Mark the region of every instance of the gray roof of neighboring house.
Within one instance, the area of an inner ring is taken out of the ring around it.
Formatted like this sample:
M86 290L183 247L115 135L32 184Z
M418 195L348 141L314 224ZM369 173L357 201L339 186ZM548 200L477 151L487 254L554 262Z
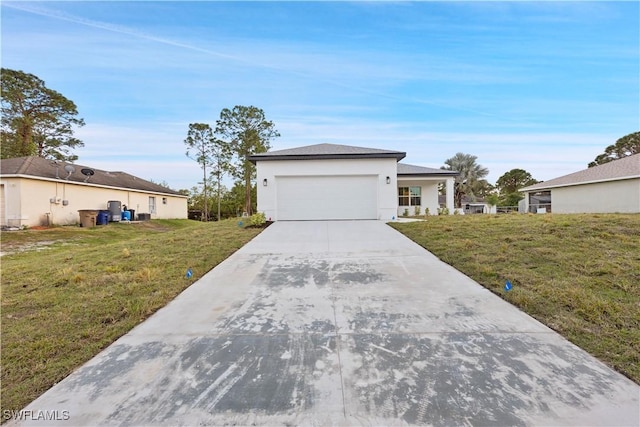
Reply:
M578 185L601 182L611 181L634 178L640 178L640 153L590 168L556 178L526 187L519 190L523 192Z
M397 172L398 176L458 176L459 172L455 171L440 169L419 166L400 163L398 163L397 168Z
M84 166L61 161L57 161L57 166L52 160L32 156L6 159L0 160L0 175L5 176L13 175L18 176L26 176L84 184L86 179L86 184L144 191L172 195L184 196L175 191L124 172L110 172ZM82 169L90 169L94 171L94 175L88 177L81 173ZM70 176L64 168L68 165L72 165L75 170Z
M249 156L251 162L270 160L304 160L327 159L350 159L373 158L395 158L399 161L406 156L405 152L389 150L323 143L314 145L266 152Z

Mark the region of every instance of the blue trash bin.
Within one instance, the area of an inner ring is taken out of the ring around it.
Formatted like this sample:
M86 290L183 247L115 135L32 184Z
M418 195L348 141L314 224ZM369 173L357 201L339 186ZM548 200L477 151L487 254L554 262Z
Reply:
M107 225L109 221L109 211L107 210L100 210L97 216L96 225Z

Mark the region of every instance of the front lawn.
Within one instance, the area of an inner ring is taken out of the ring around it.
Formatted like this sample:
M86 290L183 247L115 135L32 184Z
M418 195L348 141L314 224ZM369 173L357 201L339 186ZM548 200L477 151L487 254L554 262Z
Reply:
M46 230L29 230L17 232L2 232L2 273L2 318L1 327L2 337L1 410L19 410L118 338L165 305L183 290L258 234L260 229L240 228L236 220L205 223L186 220L156 220L135 224L115 223L95 228L59 227ZM187 279L186 272L190 267L193 275Z
M439 216L420 222L390 224L395 228L446 262L564 336L574 343L633 380L640 384L640 215L564 215L556 214L534 215L507 214L495 215ZM509 291L503 290L507 279L514 287Z

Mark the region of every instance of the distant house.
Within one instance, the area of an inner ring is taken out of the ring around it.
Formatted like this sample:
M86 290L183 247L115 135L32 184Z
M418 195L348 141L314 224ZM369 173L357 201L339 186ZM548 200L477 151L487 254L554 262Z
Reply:
M525 208L527 212L584 213L640 213L640 153L537 184L520 189L525 195Z
M492 206L487 203L484 199L480 198L471 198L463 194L461 201L461 208L457 208L458 212L465 214L480 214L484 213L491 214L496 214L496 206ZM445 195L439 195L439 204L441 209L446 207L445 203L446 197Z
M135 211L136 217L142 213L150 214L151 219L187 218L187 196L148 181L123 172L110 172L59 161L55 162L39 157L20 157L0 160L0 226L10 226L65 225L79 222L79 209L106 210L108 201L118 201Z

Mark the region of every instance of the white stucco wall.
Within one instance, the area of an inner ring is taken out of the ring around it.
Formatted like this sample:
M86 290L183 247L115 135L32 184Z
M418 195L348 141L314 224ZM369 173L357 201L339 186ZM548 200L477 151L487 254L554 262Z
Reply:
M551 188L551 196L552 212L557 213L640 213L640 178L588 184L557 188Z
M441 179L437 180L424 180L427 178L419 180L408 180L402 179L398 180L398 187L421 187L421 197L420 214L425 215L425 209L428 208L431 215L437 215L439 206L438 197L438 183L442 181ZM397 206L397 216L402 217L406 208L411 217L415 214L415 206Z
M376 175L378 182L378 219L385 220L390 220L397 215L397 162L395 158L387 159L356 159L296 160L280 160L258 161L256 165L257 171L257 208L259 212L264 212L266 217L278 221L277 208L277 183L278 177L310 176L323 176ZM263 179L267 179L268 186L263 185ZM390 184L386 183L386 176L390 177Z
M62 180L43 180L15 177L17 178L2 178L1 182L5 190L5 225L14 226L28 225L33 226L47 224L47 217L50 224L61 225L79 223L79 210L85 209L106 210L108 201L115 200L120 201L130 209L134 209L136 214L143 213L151 213L151 219L158 219L187 218L187 198L156 193L148 193L131 190L114 189L69 182ZM156 198L156 213L149 212L149 196ZM63 200L69 201L65 207ZM166 205L162 202L166 197Z

